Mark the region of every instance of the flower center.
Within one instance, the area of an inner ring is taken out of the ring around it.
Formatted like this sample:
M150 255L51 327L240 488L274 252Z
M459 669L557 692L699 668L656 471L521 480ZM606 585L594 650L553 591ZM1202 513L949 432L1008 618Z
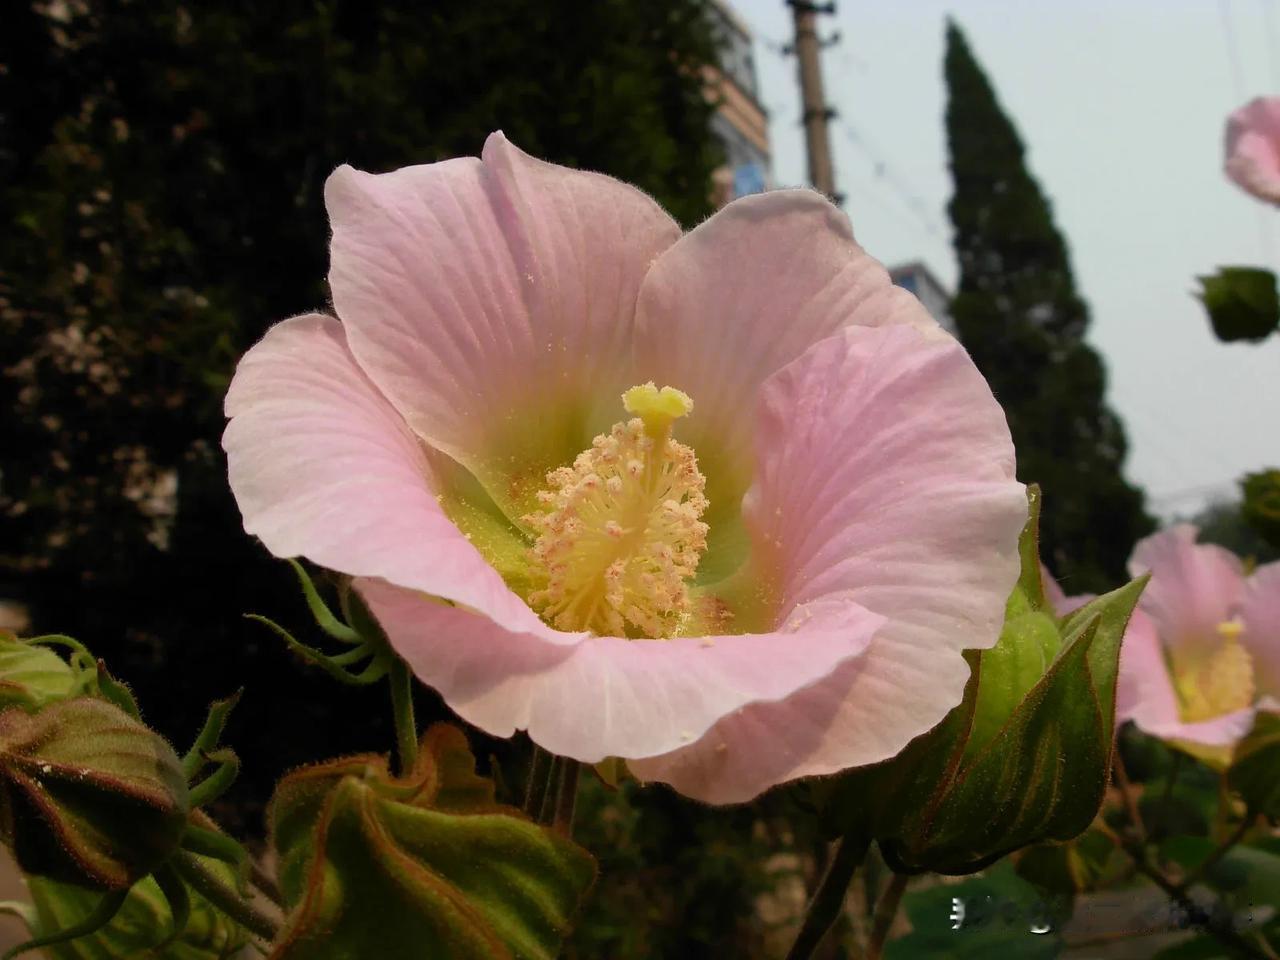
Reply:
M624 407L634 418L593 439L591 448L579 454L573 464L547 473L547 488L536 494L545 511L523 517L538 535L531 554L547 585L529 595L529 602L549 624L563 630L587 630L600 635L658 638L674 636L690 611L688 580L693 576L706 545L707 525L699 520L708 503L693 450L670 437L672 422L692 411L692 399L672 387L657 388L652 382L629 389L622 396Z
M1217 632L1223 643L1210 654L1180 663L1174 662L1174 684L1180 703L1180 712L1183 722L1196 722L1210 719L1252 705L1255 693L1252 659L1240 641L1244 627L1237 619L1218 624Z

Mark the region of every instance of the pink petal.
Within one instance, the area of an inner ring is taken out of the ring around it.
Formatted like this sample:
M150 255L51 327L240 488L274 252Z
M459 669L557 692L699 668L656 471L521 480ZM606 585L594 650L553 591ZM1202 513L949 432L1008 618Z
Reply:
M1240 608L1240 615L1245 627L1243 638L1253 660L1258 695L1280 698L1280 560L1258 567L1247 580Z
M347 574L378 577L479 609L514 629L535 617L447 518L434 497L434 479L422 445L394 409L362 372L347 348L342 326L334 318L312 314L277 323L240 361L224 404L230 420L223 437L230 482L249 534L259 537L270 552L281 557L305 556L317 564Z
M639 379L676 386L690 394L696 403L692 416L678 426L679 439L695 448L707 479L712 545L732 527L725 518L736 518L739 501L749 482L755 419L751 414L756 394L767 378L820 340L848 325L912 325L939 337L946 336L914 297L892 284L884 268L856 244L847 217L815 191L783 190L748 196L731 203L662 253L645 279L638 308L636 354Z
M534 621L523 631L506 631L487 618L439 604L375 580L361 580L356 585L393 644L423 682L439 691L451 708L465 720L494 735L507 736L523 728L536 743L557 754L595 763L608 756L631 758L665 752L701 737L716 720L748 704L779 699L828 675L838 665L860 655L883 620L846 597L829 597L797 609L776 633L648 641L578 635L573 646L558 645L550 629Z
M1233 112L1228 118L1225 137L1225 171L1228 177L1248 193L1271 203L1280 203L1280 97L1259 97Z
M752 706L716 725L703 740L665 757L631 765L639 777L668 781L683 793L710 802L742 801L781 781L885 760L942 719L960 700L969 673L960 651L993 646L1001 629L1005 604L1019 573L1018 536L1028 514L1024 488L1014 480L1013 450L1004 414L964 350L951 339L931 340L908 326L874 329L852 328L817 345L770 380L764 388L757 425L758 471L744 508L759 576L774 591L780 613L831 594L845 595L888 620L864 656L841 667L831 678L779 703Z
M1151 736L1209 747L1230 746L1248 732L1253 723L1254 709L1247 708L1202 721L1188 722L1181 720L1177 697L1171 681L1155 623L1140 608L1135 610L1124 637L1117 688L1116 723L1132 720L1139 729Z
M1197 529L1189 524L1179 524L1145 538L1136 545L1129 563L1130 574L1135 577L1151 571L1152 577L1138 604L1154 621L1163 645L1168 649L1216 648L1221 642L1216 627L1232 617L1244 585L1239 559L1229 551L1214 545L1196 543Z
M474 471L500 502L519 497L516 488L541 486L546 470L567 461L588 445L595 432L618 419L620 391L632 384L630 351L636 296L651 261L680 235L678 226L656 203L637 189L602 175L576 171L532 159L495 132L486 142L482 159L463 158L373 175L341 166L326 183L326 200L333 227L330 280L336 309L347 328L351 348L363 368L421 436Z

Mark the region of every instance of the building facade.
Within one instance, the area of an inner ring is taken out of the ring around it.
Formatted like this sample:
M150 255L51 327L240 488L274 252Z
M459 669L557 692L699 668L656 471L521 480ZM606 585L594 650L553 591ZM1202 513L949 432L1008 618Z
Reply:
M705 82L706 95L719 106L710 124L724 150L726 164L715 172L714 196L718 207L738 197L763 191L769 187L771 179L767 115L760 103L752 34L749 29L723 0L711 0L708 9L720 56L720 69L707 68Z

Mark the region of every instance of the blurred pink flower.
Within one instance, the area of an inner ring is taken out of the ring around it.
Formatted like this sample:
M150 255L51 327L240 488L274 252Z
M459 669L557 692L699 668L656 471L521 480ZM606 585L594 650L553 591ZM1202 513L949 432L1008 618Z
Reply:
M1260 199L1280 205L1280 97L1257 97L1228 116L1225 135L1225 171L1228 177L1245 191Z
M1134 577L1150 571L1151 576L1124 641L1117 709L1120 719L1132 719L1142 731L1168 740L1212 763L1226 763L1234 743L1251 730L1256 709L1280 710L1280 562L1263 565L1246 578L1239 558L1222 547L1196 543L1197 528L1183 523L1139 541L1129 564Z
M846 217L815 192L781 191L739 199L686 235L647 195L614 179L539 162L494 133L481 155L372 175L340 167L325 186L333 233L329 280L338 317L311 314L280 322L241 361L226 399L229 478L247 529L279 557L300 556L349 575L400 655L463 718L496 736L522 729L551 752L589 762L626 757L637 773L713 803L744 800L781 781L887 759L959 703L968 672L960 651L993 645L1018 568L1017 536L1027 514L1005 417L967 355L854 241Z

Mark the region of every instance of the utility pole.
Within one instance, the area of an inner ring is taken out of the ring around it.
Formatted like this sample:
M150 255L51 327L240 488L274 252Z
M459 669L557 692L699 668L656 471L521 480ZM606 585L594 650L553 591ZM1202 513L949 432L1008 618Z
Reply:
M836 190L828 129L828 122L836 114L825 102L820 64L820 51L823 44L817 34L817 19L819 14L835 14L835 2L815 3L810 0L786 0L794 15L794 50L797 60L803 107L803 122L805 130L810 182L814 188L839 203L842 199Z

